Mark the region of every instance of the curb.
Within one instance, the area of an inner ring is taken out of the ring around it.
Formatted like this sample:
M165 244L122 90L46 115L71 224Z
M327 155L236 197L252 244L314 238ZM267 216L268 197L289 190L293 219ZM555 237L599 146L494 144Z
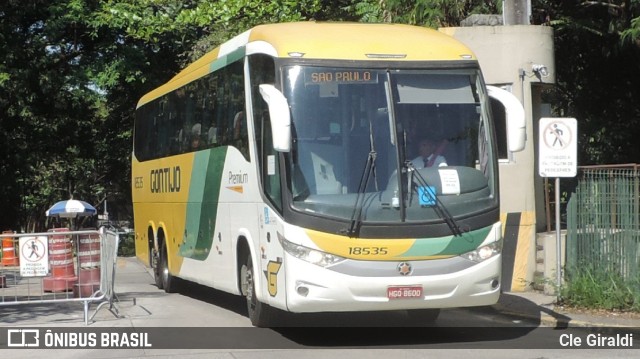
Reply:
M496 305L492 306L496 311L509 316L518 317L534 321L538 321L542 324L555 327L604 327L627 328L637 328L637 326L624 324L610 323L606 323L597 319L591 320L582 320L569 317L570 313L563 313L555 312L552 308L544 307L558 314L558 316L566 317L569 320L562 320L557 318L550 314L541 311L539 315L536 315L524 312L519 312L496 303Z

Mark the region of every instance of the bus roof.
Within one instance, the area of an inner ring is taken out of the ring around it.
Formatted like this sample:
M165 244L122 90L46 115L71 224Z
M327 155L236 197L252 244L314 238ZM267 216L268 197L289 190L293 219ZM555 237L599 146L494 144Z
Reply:
M173 77L169 82L144 96L138 103L138 107L183 85L213 71L234 59L233 55L242 56L247 45L251 43L260 43L262 49L268 49L271 55L282 58L291 58L296 57L306 59L317 59L383 61L443 61L476 60L475 56L470 49L450 36L429 28L398 24L383 24L320 22L310 21L259 25L233 38L206 54Z

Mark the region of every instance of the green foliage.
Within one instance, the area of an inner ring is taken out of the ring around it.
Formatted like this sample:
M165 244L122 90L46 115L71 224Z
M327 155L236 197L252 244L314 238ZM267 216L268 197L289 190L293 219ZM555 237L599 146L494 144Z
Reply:
M625 279L616 273L592 266L587 265L568 271L566 284L562 289L562 297L565 304L578 307L622 311L640 311L640 279L636 278L629 279Z
M415 1L401 0L388 0L381 2L385 14L384 16L385 21L411 24L431 27L433 28L449 26L458 26L463 19L472 14L495 14L500 13L501 5L502 1L476 0L467 0L463 1L447 0L419 0Z
M633 43L637 46L640 46L640 16L630 20L630 28L626 29L621 32L621 38L623 42L628 42Z
M187 31L193 31L193 27L198 28L200 34L191 47L183 53L183 66L190 62L195 60L210 50L234 36L241 33L250 28L259 24L298 21L305 21L317 15L327 11L320 0L304 0L300 1L282 0L266 2L257 0L244 0L233 2L219 2L205 3L179 19L184 20Z
M373 23L378 23L384 21L384 9L380 6L379 1L373 0L369 0L367 1L363 1L352 4L345 7L345 10L354 14L358 17L360 22Z
M474 13L500 13L502 1L486 0L338 0L329 2L320 0L277 0L273 1L243 0L7 0L0 3L0 144L0 206L4 211L0 219L2 229L43 229L47 223L43 213L53 202L73 196L98 206L108 197L110 215L124 219L131 218L129 166L133 117L137 99L151 89L165 82L187 64L231 37L261 23L315 20L337 20L408 23L433 27L458 25L461 20ZM640 156L639 146L630 146L640 134L640 89L636 79L640 78L640 8L640 0L599 2L563 2L540 0L533 2L536 22L555 26L558 89L546 95L559 114L575 116L580 120L581 142L581 163L636 161Z
M580 165L626 163L637 162L640 157L640 147L632 145L640 135L640 106L637 100L640 96L640 87L637 82L640 77L640 48L637 35L640 12L640 1L574 2L536 1L534 5L539 13L545 13L546 23L553 26L555 30L556 81L558 85L546 95L546 101L551 102L557 115L575 117L579 122L579 155Z
M121 233L119 236L120 241L117 255L125 257L131 256L135 256L135 236L131 233Z
M317 14L339 14L320 0L281 0L265 2L255 0L221 1L173 0L7 0L0 5L0 138L0 208L9 209L0 219L0 227L18 230L41 230L47 226L45 210L56 201L71 197L83 199L98 207L108 197L111 217L131 218L130 189L130 172L131 132L136 101L146 92L171 78L181 68L196 57L231 37L258 23L305 20Z

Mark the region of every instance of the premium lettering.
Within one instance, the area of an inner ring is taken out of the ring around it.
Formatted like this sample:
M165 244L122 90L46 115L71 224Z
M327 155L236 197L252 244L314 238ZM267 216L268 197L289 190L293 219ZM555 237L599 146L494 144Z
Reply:
M248 183L248 175L249 174L240 172L241 173L234 173L230 171L229 173L229 177L228 178L229 184L243 184Z

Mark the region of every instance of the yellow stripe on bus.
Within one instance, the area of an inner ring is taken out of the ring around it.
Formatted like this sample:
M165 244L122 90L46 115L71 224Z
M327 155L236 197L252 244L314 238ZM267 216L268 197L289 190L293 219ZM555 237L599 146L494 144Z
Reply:
M387 260L399 257L409 249L414 243L416 239L377 239L355 238L311 230L306 230L308 237L323 251L347 258L363 260Z
M399 24L373 24L347 23L296 22L258 26L251 31L249 41L265 41L271 44L276 50L279 57L289 57L291 53L304 53L303 59L379 60L408 61L436 61L467 60L476 59L474 55L469 48L447 35L426 27L420 28Z

